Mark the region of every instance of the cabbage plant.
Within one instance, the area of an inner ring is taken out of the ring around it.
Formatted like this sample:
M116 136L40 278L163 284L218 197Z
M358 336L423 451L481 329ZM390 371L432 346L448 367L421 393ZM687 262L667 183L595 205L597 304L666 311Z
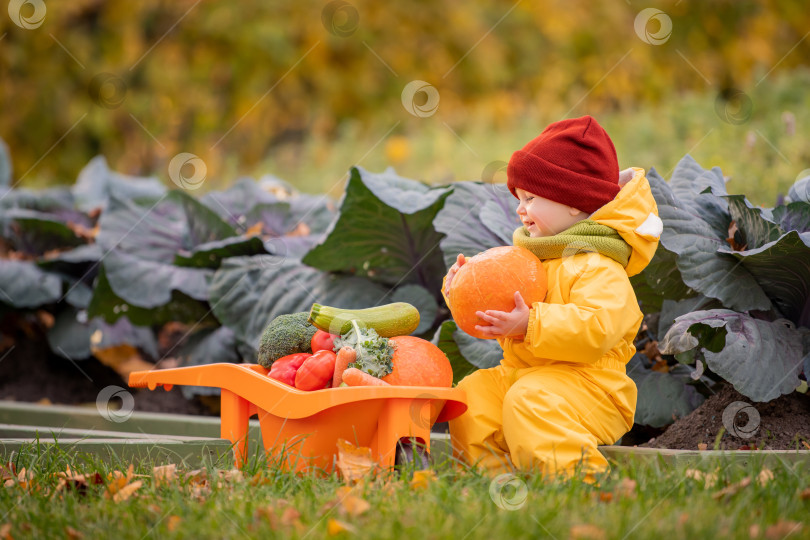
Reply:
M679 162L668 183L654 169L647 175L665 227L654 262L635 281L637 292L647 311L661 310L658 336L664 335L659 346L662 354L672 354L680 363L694 366L698 373L708 370L730 383L743 395L755 401L768 401L792 392L801 385L800 374L810 372L810 200L807 179L801 179L791 188L785 201L774 208L755 207L744 195L728 194L725 177L717 166L707 171L688 155Z

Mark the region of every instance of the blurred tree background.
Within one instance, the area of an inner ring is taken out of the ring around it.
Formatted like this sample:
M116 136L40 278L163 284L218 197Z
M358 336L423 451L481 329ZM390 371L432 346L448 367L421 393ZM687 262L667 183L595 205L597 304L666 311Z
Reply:
M335 1L108 0L10 1L9 15L0 17L0 135L10 146L15 178L23 186L71 183L90 158L102 153L115 171L166 178L169 160L182 151L198 155L208 167L205 190L231 183L238 174L274 174L306 190L338 193L350 164L361 163L372 170L394 165L400 174L432 182L479 178L555 120L587 114L596 116L614 138L622 166L656 167L663 175L688 151L706 167L717 165L740 181L755 202L768 204L810 164L808 100L810 11L803 0L651 1L647 17L636 3L575 0L399 2ZM420 118L403 107L403 89L414 79L431 84L441 98L435 112ZM43 13L40 25L32 29L18 25ZM12 5L19 5L19 21L13 20Z

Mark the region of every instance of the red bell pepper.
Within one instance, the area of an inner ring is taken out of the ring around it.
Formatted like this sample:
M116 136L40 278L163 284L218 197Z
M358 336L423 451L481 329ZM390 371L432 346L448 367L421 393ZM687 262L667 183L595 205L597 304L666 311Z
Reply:
M295 378L295 387L299 389L308 391L324 389L330 386L334 373L336 361L336 354L330 350L321 350L306 359L296 373Z
M281 357L273 363L267 376L274 379L294 387L297 372L307 359L313 355L306 353L297 353Z
M333 351L334 345L334 341L338 336L329 333L321 330L317 330L311 340L311 349L313 353L315 353L321 350L326 350Z

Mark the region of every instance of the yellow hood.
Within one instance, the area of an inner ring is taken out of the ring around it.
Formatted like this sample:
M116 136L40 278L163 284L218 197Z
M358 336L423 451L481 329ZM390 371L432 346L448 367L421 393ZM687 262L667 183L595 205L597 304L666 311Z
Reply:
M649 183L642 168L634 167L621 172L619 182L622 188L615 198L592 214L589 219L615 229L632 248L632 253L625 269L628 276L636 275L646 267L654 255L663 229L663 223L659 217L656 203L652 195Z

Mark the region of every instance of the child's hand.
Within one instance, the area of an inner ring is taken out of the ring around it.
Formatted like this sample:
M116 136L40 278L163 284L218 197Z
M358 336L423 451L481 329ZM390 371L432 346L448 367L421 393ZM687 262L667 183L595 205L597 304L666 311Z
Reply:
M519 292L517 290L514 295L515 301L515 308L510 312L491 310L484 312L479 311L475 314L483 320L489 323L489 325L476 325L476 330L489 335L495 338L508 337L521 337L525 336L527 329L530 309L526 304Z
M458 254L456 263L453 264L448 272L444 291L445 295L449 294L450 285L453 278L461 266L467 262L463 254Z

